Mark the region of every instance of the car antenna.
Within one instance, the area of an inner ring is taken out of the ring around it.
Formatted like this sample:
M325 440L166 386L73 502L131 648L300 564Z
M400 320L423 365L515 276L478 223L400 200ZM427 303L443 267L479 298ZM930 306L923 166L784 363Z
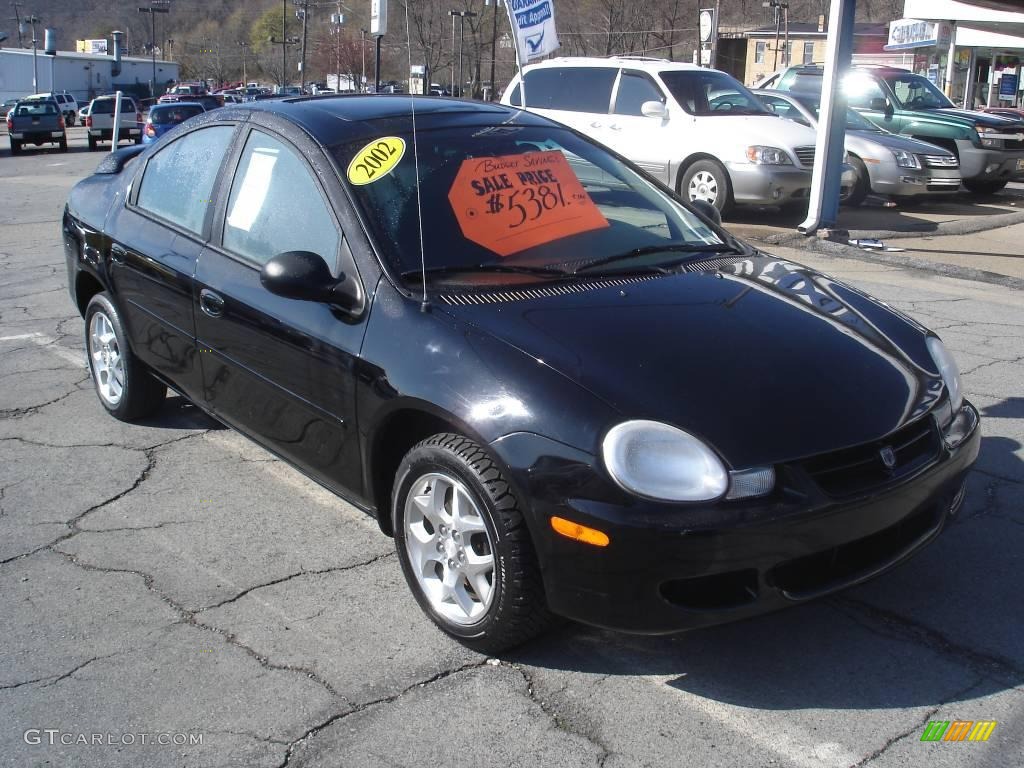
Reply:
M410 80L409 94L412 124L412 136L415 178L416 186L416 206L418 222L418 229L423 295L420 310L425 313L431 310L427 295L427 279L425 261L421 196L416 119L415 96L412 92ZM412 55L411 36L409 22L409 0L405 0L404 4L408 53L410 72L412 67Z

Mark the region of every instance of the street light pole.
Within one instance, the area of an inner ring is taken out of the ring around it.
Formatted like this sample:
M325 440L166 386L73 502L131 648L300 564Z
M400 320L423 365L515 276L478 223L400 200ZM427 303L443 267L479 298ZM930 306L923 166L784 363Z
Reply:
M309 4L308 0L295 0L295 3L299 8L296 14L301 13L302 25L301 52L300 57L300 88L304 93L306 84L306 65L307 33L307 28L309 8Z
M449 12L453 19L453 56L454 54L454 20L456 16L460 19L459 63L459 97L462 98L464 85L464 63L463 59L464 47L464 28L465 18L470 17L476 17L477 13L464 10L460 11L456 10L451 10ZM453 67L453 78L454 76L454 65ZM453 96L455 95L453 87Z
M155 20L158 13L165 14L169 13L168 7L157 7L158 0L151 0L151 5L148 7L139 7L137 12L149 14L151 19L151 38L150 42L152 65L152 78L150 84L151 97L156 98L156 65L155 42L156 35L155 28Z
M247 50L249 43L244 41L237 41L242 50L243 82L243 88L247 83L247 70L246 66Z
M366 83L366 73L365 50L365 37L368 31L364 28L360 28L361 40L361 78L359 90L361 92L365 91Z
M42 21L34 14L24 19L25 23L30 23L32 30L33 71L33 93L38 93L37 45L38 43L36 32L36 25Z
M787 66L791 63L788 49L789 41L788 9L789 3L784 0L767 0L761 4L763 8L772 8L774 12L776 28L775 35L773 71L778 69L779 51L779 42L781 31L783 12L785 13L786 25L786 38L785 42L786 46L785 65Z

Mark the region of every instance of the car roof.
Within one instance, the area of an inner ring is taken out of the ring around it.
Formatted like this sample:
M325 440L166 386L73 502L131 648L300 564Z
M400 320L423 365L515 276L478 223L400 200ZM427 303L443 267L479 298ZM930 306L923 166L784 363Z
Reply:
M200 102L177 101L173 102L158 103L154 104L150 107L150 111L157 110L166 110L175 109L183 107L199 107L205 111L205 107Z
M528 70L556 67L590 67L627 66L631 68L652 71L678 70L691 71L706 69L690 63L668 61L667 59L638 56L621 55L605 57L559 57L526 66Z
M381 131L408 131L411 126L410 101L414 99L417 120L422 120L421 128L437 127L440 120L447 124L499 124L509 122L514 118L519 125L553 125L548 119L515 108L494 103L421 95L411 97L407 94L341 94L335 95L294 97L232 104L207 113L214 120L245 120L258 115L281 118L299 126L325 146L332 146L370 134L387 135Z

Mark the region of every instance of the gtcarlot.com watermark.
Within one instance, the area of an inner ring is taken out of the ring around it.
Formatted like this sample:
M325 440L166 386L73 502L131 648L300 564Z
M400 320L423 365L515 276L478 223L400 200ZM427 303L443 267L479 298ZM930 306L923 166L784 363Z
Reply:
M203 733L166 732L146 733L124 733L102 732L97 733L71 732L48 728L46 729L27 729L23 735L24 742L32 746L43 745L54 746L58 745L69 746L131 746L136 745L179 746L201 746L203 742Z

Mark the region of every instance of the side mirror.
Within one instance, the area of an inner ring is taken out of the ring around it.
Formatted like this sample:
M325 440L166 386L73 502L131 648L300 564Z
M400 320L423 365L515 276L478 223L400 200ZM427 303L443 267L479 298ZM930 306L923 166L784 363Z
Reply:
M279 254L264 264L260 276L261 283L270 293L287 298L336 304L349 310L359 304L359 297L353 295L343 274L336 279L331 275L329 267L322 257L314 253L306 251L292 251Z
M652 100L644 102L641 106L641 112L644 116L663 120L668 117L668 110L666 105L660 101Z
M700 214L714 223L720 226L722 222L721 214L718 208L711 203L704 200L695 200L690 202L690 206Z

